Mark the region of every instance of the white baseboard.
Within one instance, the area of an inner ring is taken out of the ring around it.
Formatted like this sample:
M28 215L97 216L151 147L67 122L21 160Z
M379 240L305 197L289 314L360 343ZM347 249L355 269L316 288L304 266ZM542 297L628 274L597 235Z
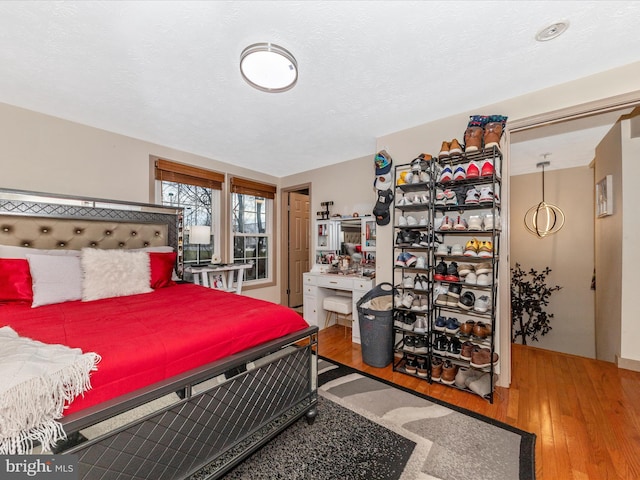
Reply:
M616 363L618 367L634 371L640 372L640 361L631 359L622 358L616 355Z

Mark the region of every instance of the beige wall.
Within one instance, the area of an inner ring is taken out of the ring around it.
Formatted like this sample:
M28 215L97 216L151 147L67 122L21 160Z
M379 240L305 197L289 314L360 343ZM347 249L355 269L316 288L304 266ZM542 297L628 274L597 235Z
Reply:
M528 271L532 268L541 271L548 267L552 270L546 281L549 286L561 285L562 289L553 293L546 311L555 315L551 322L552 330L545 336L538 335L539 341L534 343L528 338L528 344L551 350L588 357L595 358L594 291L590 289L594 266L594 221L593 170L587 166L545 172L545 200L560 207L566 215L565 225L559 232L542 240L525 229L523 219L528 209L541 201L541 172L511 177L511 248L510 265L520 264L523 270Z
M5 188L138 202L153 203L154 195L150 164L150 157L155 156L274 184L280 183L278 178L258 173L218 161L53 117L0 103L0 188ZM274 286L246 291L247 295L272 301L279 302L280 294L278 287ZM279 220L275 233L279 244ZM278 279L279 266L276 261Z
M610 131L596 148L594 181L598 181L609 174L613 176L614 210L613 215L599 218L595 220L595 257L596 279L595 316L596 322L596 358L612 362L620 352L622 281L622 223L623 219L622 190L622 162L621 139L621 124L617 123Z

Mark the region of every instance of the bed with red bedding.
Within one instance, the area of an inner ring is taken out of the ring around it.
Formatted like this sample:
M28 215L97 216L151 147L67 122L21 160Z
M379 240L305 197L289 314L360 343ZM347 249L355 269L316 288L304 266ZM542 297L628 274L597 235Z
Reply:
M272 303L180 282L146 293L87 301L76 300L34 307L26 302L10 302L0 305L0 326L9 326L21 336L97 353L103 358L91 376L92 388L69 405L62 422L70 441L59 445L59 452L79 455L79 479L161 479L187 478L207 465L208 478L217 478L303 415L313 422L317 400L317 328L311 327L293 310ZM182 273L182 213L180 209L85 199L74 199L24 192L0 190L0 244L42 248L137 248L158 245L172 245L177 253L176 271ZM89 438L84 433L98 431Z

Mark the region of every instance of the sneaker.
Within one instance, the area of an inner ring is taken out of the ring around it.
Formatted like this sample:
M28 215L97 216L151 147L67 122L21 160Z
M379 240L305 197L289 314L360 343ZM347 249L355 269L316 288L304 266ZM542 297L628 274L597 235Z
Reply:
M480 175L480 167L479 167L477 162L475 161L471 161L467 166L466 174L466 178L469 179L478 178Z
M458 216L453 226L453 230L462 231L466 231L468 228L467 220L460 216Z
M399 328L403 328L404 326L404 312L399 310L395 310L393 316L394 322L394 326Z
M406 257L405 262L406 267L410 267L416 263L417 261L417 257L410 253L406 252L405 253Z
M426 257L421 255L422 256L417 257L417 260L415 264L415 268L420 269L425 269L426 267Z
M493 255L493 246L492 242L487 240L488 241L481 241L479 244L478 251L478 255L476 256L483 258L491 258Z
M458 181L465 180L466 178L466 173L465 169L463 165L459 165L455 167L453 174L453 181Z
M451 334L455 334L459 331L460 325L460 324L456 318L451 317L447 319L445 326L445 332Z
M483 222L485 231L494 230L492 229L500 230L500 216L497 214L488 213L484 215Z
M395 261L395 266L401 267L405 267L406 265L405 260L406 262L406 255L408 255L404 252L402 253L400 253Z
M462 245L458 244L455 244L451 246L451 255L454 256L462 256L464 251Z
M476 279L476 285L483 286L490 286L491 284L491 277L487 274L479 274Z
M491 353L490 349L486 348L481 348L473 352L470 364L472 367L479 368L484 368L488 367L493 364L495 366L499 362L499 357L497 353ZM443 372L444 375L444 369Z
M457 263L456 262L452 262L448 265L446 274L443 280L449 282L456 282L460 281L459 273L458 272L457 267Z
M406 222L408 226L414 226L418 224L418 222L416 218L410 215L406 217Z
M481 178L482 177L486 177L493 176L494 172L495 172L494 168L494 164L492 159L488 159L483 161L480 173Z
M456 193L453 190L447 189L445 191L444 189L445 200L445 204L448 205L458 205Z
M421 197L421 203L426 205L430 203L430 194L428 191L427 193L421 194L420 199ZM422 172L425 173L427 172Z
M455 377L457 373L457 369L458 369L457 365L453 364L447 359L443 364L441 378L441 382L445 384L452 385L455 381Z
M462 153L462 148L459 143L457 139L453 139L450 143L449 148L449 155L463 154Z
M461 277L465 277L474 272L474 268L473 264L465 263L463 263L458 265L458 272Z
M449 286L448 293L449 295L454 297L459 298L461 291L462 287L458 284L452 284Z
M403 296L400 304L406 308L410 308L412 305L415 298L414 294L410 292L406 292Z
M408 275L405 275L403 279L403 280L402 284L404 288L414 288L415 286L413 278Z
M435 255L438 256L448 256L449 254L449 250L447 245L443 244L439 244L436 250Z
M427 296L425 295L421 295L420 298L420 310L425 311L427 311L429 308L429 300Z
M422 309L422 305L421 301L422 297L421 295L416 295L413 300L411 307L411 310L416 311L421 311Z
M456 307L458 303L458 298L451 295L447 294L447 299L446 299L448 308L449 307Z
M447 183L452 181L453 177L453 173L450 166L445 166L442 171L441 173L438 181L441 183Z
M483 217L479 215L472 215L469 217L468 224L468 230L471 231L482 231L483 229Z
M431 360L431 378L433 381L437 381L439 382L441 378L442 372L443 363L442 360L436 357L432 357Z
M436 198L435 205L440 206L444 206L446 201L446 197L444 195L444 191L437 188L436 193Z
M441 231L445 231L452 230L453 226L453 221L449 216L445 216L442 221L442 225L441 223L440 228Z
M484 203L493 202L494 200L494 194L493 190L491 186L485 186L481 188L479 200L480 203Z
M475 257L479 256L478 255L478 251L480 244L480 242L476 239L474 238L466 242L464 253L464 256Z
M420 316L419 318L418 316L414 325L414 330L416 333L423 334L427 332L428 328L427 320L424 316Z
M398 219L398 226L406 226L407 224L407 219L403 216L399 216Z
M455 385L460 388L466 388L469 382L471 382L475 380L482 375L486 375L486 374L470 368L466 367L459 367L458 372L455 378Z
M411 280L413 283L413 287L409 287L407 288L412 288L420 290L426 290L423 287L421 276L418 274L416 274L414 278Z
M410 352L414 352L415 348L415 337L411 336L405 336L403 340L403 345L402 349L405 351Z
M435 300L435 304L441 306L447 306L447 302L449 298L449 295L444 293L440 293L442 294L438 294Z
M475 302L473 307L474 311L481 313L485 313L490 309L491 303L489 297L486 295L481 295L481 296L477 298Z
M410 312L401 312L403 313L402 320L403 324L402 324L401 328L406 331L413 331L416 320L416 316L414 313Z
M428 353L427 341L425 337L421 336L417 336L415 340L414 345L414 349L415 353L420 354L424 354Z
M430 177L429 173L425 171L421 171L419 174L419 177L420 183L425 183L429 182L430 178Z
M454 337L449 342L447 350L447 356L454 358L460 358L461 347L461 343L458 339Z
M420 226L427 226L428 222L427 223L427 218L425 216L421 216L419 221L418 224Z
M434 330L442 332L443 331L445 331L446 322L446 318L443 316L438 316L434 322Z
M475 303L475 295L470 291L465 291L460 297L457 303L457 306L465 310L471 310Z
M443 141L440 152L439 153L438 158L441 159L449 157L449 153L450 143L446 141Z
M442 224L444 220L444 217L435 217L434 220L433 229L436 230L440 230ZM441 241L440 243L442 243Z
M479 202L480 197L480 193L475 186L471 188L466 191L465 204L467 205L471 205L478 204Z
M433 345L434 352L435 351L443 354L447 351L448 345L448 340L446 336L445 335L441 335L437 337L436 338Z
M475 273L473 272L471 272L467 274L464 279L465 283L471 285L478 285L477 281L477 277Z
M416 361L417 363L417 375L421 377L426 378L428 375L428 370L426 364L426 359L423 357L417 357Z
M488 274L492 273L492 267L491 263L487 262L483 262L475 265L475 270L477 274Z
M405 371L408 373L412 374L416 374L417 370L417 366L416 359L415 355L407 355L405 362Z
M439 281L444 281L447 271L447 264L443 261L442 261L436 265L434 273L434 280Z

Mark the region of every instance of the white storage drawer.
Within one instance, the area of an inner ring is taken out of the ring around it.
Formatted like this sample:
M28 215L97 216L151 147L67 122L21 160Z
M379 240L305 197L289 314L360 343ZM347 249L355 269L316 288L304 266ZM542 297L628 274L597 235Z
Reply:
M306 285L316 285L317 281L317 275L303 274L303 283Z
M336 275L334 276L329 275L325 275L318 278L318 286L328 288L343 289L348 290L352 290L354 282L352 278L341 277Z
M373 282L370 280L364 280L358 279L353 282L353 290L364 290L365 292L370 290L373 286Z
M307 295L315 297L317 294L317 287L314 285L309 285L305 284L303 287L303 294L306 298Z

